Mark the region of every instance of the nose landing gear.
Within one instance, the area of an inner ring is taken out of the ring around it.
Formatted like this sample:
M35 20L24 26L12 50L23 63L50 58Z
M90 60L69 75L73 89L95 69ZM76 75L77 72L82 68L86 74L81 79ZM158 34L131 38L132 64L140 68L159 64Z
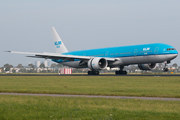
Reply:
M167 67L167 63L165 63L165 65L163 69L164 72L168 72L169 69Z

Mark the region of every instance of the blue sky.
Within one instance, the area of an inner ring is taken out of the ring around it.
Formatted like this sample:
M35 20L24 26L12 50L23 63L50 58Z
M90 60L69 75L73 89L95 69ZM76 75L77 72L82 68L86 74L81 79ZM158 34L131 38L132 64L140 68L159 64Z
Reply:
M1 51L8 50L32 52L55 52L50 28L54 26L62 39L64 43L69 51L75 50L95 48L118 46L137 44L156 43L156 42L169 44L175 47L179 52L180 50L180 1L178 0L153 0L149 1L141 0L93 0L89 1L81 0L35 0L28 1L22 0L9 0L0 2L0 40L1 41L0 48ZM29 62L33 63L38 60L43 61L43 59L39 59L27 58L22 55L12 54L0 52L1 59L0 62L0 67L7 63L13 64L15 66L20 63L27 66ZM180 65L180 56L173 61Z

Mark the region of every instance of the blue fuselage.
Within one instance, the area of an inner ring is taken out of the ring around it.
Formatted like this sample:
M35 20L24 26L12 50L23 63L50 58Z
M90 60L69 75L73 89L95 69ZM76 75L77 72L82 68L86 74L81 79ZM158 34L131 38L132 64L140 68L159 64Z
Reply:
M112 47L108 48L92 49L87 50L73 51L65 53L62 54L66 55L70 55L85 56L99 57L116 58L132 57L139 56L144 56L161 55L174 54L178 54L177 50L172 46L166 44L160 43L155 43L151 44L147 44L137 45L126 46ZM52 61L60 63L64 61L62 60L54 60ZM78 61L78 59L74 60L77 61Z

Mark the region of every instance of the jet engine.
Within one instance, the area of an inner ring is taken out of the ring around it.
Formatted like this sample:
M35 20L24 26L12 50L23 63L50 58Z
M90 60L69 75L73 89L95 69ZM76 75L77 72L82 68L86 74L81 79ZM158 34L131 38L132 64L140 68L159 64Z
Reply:
M106 59L97 57L95 58L93 58L88 61L88 67L92 70L100 70L106 68L108 65L108 63Z
M138 64L139 69L142 70L150 70L155 69L156 65L156 63L151 63L147 64Z

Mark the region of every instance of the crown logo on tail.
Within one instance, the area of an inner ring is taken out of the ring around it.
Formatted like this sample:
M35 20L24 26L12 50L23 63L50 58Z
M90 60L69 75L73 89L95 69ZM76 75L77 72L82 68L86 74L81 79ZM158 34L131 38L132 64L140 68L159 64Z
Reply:
M56 48L60 48L60 45L63 43L61 41L58 41L54 42L54 43L56 47Z

